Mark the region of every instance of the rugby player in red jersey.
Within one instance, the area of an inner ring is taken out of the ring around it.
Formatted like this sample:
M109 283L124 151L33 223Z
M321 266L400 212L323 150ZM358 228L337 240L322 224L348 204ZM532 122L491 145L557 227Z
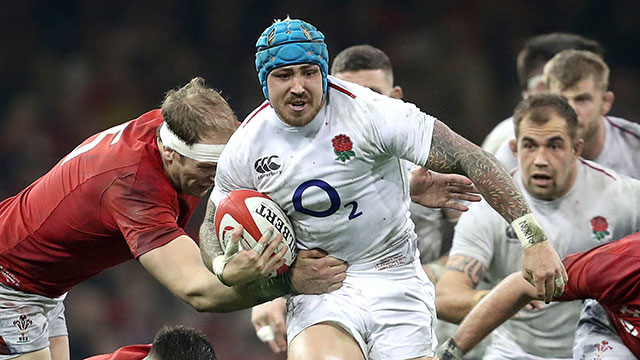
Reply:
M47 173L16 195L0 202L0 351L0 359L70 359L63 300L72 287L108 268L135 258L157 279L177 296L199 311L230 311L245 308L292 291L289 274L261 281L281 265L285 248L271 256L281 240L281 235L268 245L269 235L260 239L265 251L244 250L226 258L221 272L214 275L203 262L198 245L184 230L199 200L213 186L218 159L227 141L238 126L236 116L218 92L205 86L203 78L196 78L184 87L168 92L160 109L150 111L137 118L91 136L65 157ZM331 284L338 288L346 266L334 267L332 277L301 282L295 288L300 292L325 292ZM239 240L241 228L234 231L234 239Z

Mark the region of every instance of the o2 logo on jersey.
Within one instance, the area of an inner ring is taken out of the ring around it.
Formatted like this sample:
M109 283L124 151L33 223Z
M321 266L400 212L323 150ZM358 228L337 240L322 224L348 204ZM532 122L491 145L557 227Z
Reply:
M302 183L295 191L292 199L293 205L295 210L303 214L315 217L327 217L332 215L340 209L341 205L341 199L336 189L323 180L317 179L311 180ZM313 187L319 188L324 191L328 197L330 202L329 209L322 211L317 211L310 209L304 207L302 203L302 196L305 191ZM362 211L358 211L358 204L355 200L344 205L344 208L351 207L351 211L348 218L352 220L362 215Z

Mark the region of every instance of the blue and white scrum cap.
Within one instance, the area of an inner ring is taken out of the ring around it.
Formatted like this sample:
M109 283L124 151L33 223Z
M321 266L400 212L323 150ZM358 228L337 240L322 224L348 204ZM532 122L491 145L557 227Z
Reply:
M274 68L296 64L307 63L317 64L320 68L323 80L323 94L326 93L328 68L328 53L323 34L312 25L302 20L288 18L282 21L278 20L264 31L260 36L256 44L256 68L265 98L269 99L267 87L267 76Z

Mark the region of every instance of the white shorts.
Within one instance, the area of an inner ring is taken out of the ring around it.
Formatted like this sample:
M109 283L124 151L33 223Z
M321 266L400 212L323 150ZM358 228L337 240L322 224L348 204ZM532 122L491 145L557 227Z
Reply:
M67 294L54 298L50 298L43 296L21 292L0 284L0 360L12 359L22 354L40 350L50 346L49 337L68 336L64 312L64 306L63 301Z
M626 347L619 336L606 311L596 300L586 300L583 309L581 313L575 338L573 351L574 359L584 360L627 359L634 359L635 357L631 351Z
M426 356L432 357L437 346L437 340L434 330L436 325L435 296L434 287L425 274L418 259L412 262L388 269L380 270L362 265L351 265L347 271L347 277L344 282L342 288L328 294L314 295L298 295L290 297L287 303L287 338L289 343L301 332L312 325L324 322L336 323L350 333L358 343L366 359L376 360L408 359Z

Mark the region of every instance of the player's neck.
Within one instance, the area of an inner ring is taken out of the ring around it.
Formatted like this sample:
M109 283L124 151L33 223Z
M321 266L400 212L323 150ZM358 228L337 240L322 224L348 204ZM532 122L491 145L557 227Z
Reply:
M606 132L603 120L595 133L589 140L585 140L581 156L588 160L595 160L601 153L604 147L606 139Z

